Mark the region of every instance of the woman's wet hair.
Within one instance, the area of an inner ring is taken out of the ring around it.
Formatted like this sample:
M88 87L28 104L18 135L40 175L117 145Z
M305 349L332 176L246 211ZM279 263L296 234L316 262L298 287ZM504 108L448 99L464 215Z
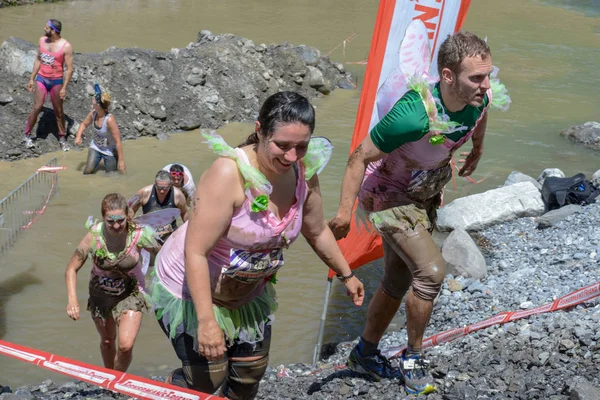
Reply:
M285 91L271 95L266 99L261 108L257 119L260 124L260 132L253 132L239 147L259 143L259 134L267 140L274 133L280 124L289 124L300 123L309 127L311 135L313 133L315 125L315 112L314 108L307 98L295 92Z
M170 172L184 172L184 170L182 166L178 164L173 164L170 168Z
M111 211L120 210L124 211L128 226L128 230L133 231L137 225L133 222L129 215L129 208L128 203L124 196L118 193L110 193L103 198L101 205L101 213L103 218L105 217L107 212Z
M101 108L105 110L105 112L108 112L108 109L111 103L111 96L110 94L106 92L102 92L101 96L100 97L100 101L99 106L100 104Z

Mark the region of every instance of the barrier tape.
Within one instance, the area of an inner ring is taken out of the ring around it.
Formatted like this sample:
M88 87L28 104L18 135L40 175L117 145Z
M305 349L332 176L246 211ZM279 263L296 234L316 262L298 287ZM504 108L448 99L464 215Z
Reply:
M461 328L454 329L439 333L423 340L422 348L427 348L452 341L476 331L495 325L503 324L525 318L533 315L557 311L577 305L594 298L600 296L600 281L570 293L552 302L532 309L500 313L486 320ZM381 353L389 359L399 357L406 347L406 346L383 349Z
M49 166L42 166L35 172L52 172L52 173L64 170L68 169L66 168L68 167L61 166L57 166L53 167Z
M452 341L476 331L492 326L514 321L528 317L532 315L551 312L572 307L594 298L600 296L600 281L572 292L552 302L532 309L500 313L486 320L461 328L448 330L424 339L422 344L422 348L428 348ZM407 346L385 348L381 350L381 354L389 359L393 359L400 356ZM346 364L340 364L332 367L319 369L310 373L311 376L326 370L341 370L346 368ZM289 377L288 371L284 369L278 372L278 377Z
M55 186L57 181L53 179L51 188L50 189L46 198L43 207L39 210L41 211L34 212L35 214L33 218L25 225L20 228L24 229L28 229L35 221L39 216L45 212L46 208L48 205L51 197L54 191ZM40 169L45 168L43 167L37 170L40 171ZM26 213L33 213L30 211ZM64 168L62 167L57 167L60 168Z
M204 400L209 399L226 400L220 397L191 390L117 371L88 364L34 349L0 340L0 353L13 358L33 364L46 369L66 375L85 382L129 396L144 400L170 399L175 400Z

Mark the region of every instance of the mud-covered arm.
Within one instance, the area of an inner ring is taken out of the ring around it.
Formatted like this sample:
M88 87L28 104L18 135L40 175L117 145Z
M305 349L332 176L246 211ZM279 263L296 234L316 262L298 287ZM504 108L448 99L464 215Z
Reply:
M118 162L118 167L121 172L124 173L126 172L126 168L121 136L115 117L111 115L108 119L107 126L115 142L115 146L117 154Z
M472 137L473 147L471 151L467 154L461 153L461 155L467 155L466 160L464 160L464 165L459 172L459 176L470 176L475 170L483 154L484 139L487 123L488 114L487 111L479 122L474 131Z
M65 274L65 279L67 290L68 299L67 312L70 318L77 320L79 317L79 306L77 298L76 285L76 279L77 273L84 264L87 259L93 240L92 233L86 234L77 247L68 264Z
M387 154L377 148L369 136L367 136L351 155L348 162L343 178L339 206L337 215L328 223L336 239L340 239L346 236L350 228L350 223L352 216L352 210L363 180L367 166L371 162L377 161Z

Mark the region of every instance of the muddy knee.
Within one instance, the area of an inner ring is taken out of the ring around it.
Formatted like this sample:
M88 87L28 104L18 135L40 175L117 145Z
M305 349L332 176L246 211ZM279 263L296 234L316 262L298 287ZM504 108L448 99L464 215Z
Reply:
M227 376L228 363L226 359L220 361L201 363L203 364L183 365L183 374L188 388L206 393L214 393L224 382Z
M103 348L114 348L115 344L116 338L102 338L101 341L100 346Z
M443 259L440 254L432 261L417 269L413 275L412 289L414 294L420 299L428 301L433 301L439 292L444 281L446 267Z
M254 399L258 391L260 382L266 371L268 363L268 355L258 360L246 362L238 361L230 362L228 377L222 389L222 394L229 399L238 400L247 400Z

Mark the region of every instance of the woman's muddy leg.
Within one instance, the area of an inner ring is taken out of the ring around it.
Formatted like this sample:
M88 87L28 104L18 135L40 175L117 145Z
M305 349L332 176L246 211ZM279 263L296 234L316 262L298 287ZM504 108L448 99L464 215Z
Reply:
M139 311L127 310L122 313L119 319L118 330L118 346L114 364L114 369L120 371L125 372L128 368L132 360L133 348L137 335L141 326L142 318L142 313Z
M100 345L100 350L105 368L114 369L114 361L116 353L116 348L115 344L117 333L117 325L112 317L107 319L97 318L93 319L97 330L100 335L101 340Z

